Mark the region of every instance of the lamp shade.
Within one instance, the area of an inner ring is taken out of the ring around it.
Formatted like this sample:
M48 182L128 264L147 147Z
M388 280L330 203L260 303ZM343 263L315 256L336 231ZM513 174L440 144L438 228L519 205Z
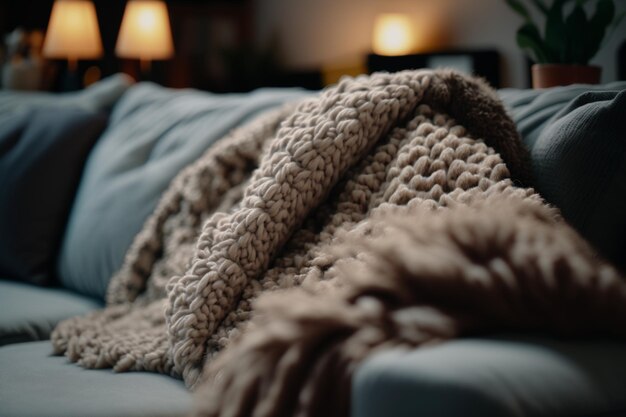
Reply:
M96 59L102 57L103 49L94 5L91 1L83 0L56 0L53 5L52 11L43 47L43 55L50 58L61 58L73 61L77 59Z
M373 41L372 46L374 53L381 55L402 55L412 52L415 43L413 29L411 21L407 16L400 14L383 14L378 16L374 24Z
M158 59L166 59L173 56L174 50L168 14L166 5L163 1L149 0L130 0L126 6L119 35L116 44L116 54L123 58L138 58L143 61Z

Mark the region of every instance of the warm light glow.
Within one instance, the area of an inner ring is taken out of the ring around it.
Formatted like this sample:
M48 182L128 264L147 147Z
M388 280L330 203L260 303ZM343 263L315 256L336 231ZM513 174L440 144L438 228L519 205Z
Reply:
M127 3L116 47L116 55L125 58L137 58L143 61L158 59L166 59L172 57L174 53L173 44L167 8L163 1L147 0L131 0Z
M377 17L374 27L373 38L373 52L380 55L401 55L413 52L414 44L414 39L413 28L410 20L407 16L399 14L384 14Z
M103 51L95 8L91 1L81 0L56 0L53 6L43 48L43 55L47 57L69 59L72 63L77 59L95 59L102 56Z

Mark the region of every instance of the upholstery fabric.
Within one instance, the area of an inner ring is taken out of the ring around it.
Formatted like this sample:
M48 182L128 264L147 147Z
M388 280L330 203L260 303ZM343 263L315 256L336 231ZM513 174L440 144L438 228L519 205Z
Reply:
M505 91L500 93L510 107L524 141L531 151L531 164L535 187L546 200L559 208L564 218L592 243L599 252L622 269L626 270L626 205L626 143L626 83L622 82L597 87L577 86L528 92Z
M626 163L626 88L620 92L586 93L579 96L555 116L554 122L541 133L531 152L537 188L546 199L560 208L563 216L583 234L605 256L626 270Z
M600 85L576 85L557 87L546 89L519 89L507 88L498 90L498 94L509 111L526 146L532 148L541 133L552 121L554 116L558 113L579 95L591 92L620 91L626 89L626 82L621 81Z
M185 388L182 382L160 375L144 373L116 374L109 370L86 372L80 368L68 365L65 357L50 357L51 349L49 342L35 342L0 347L0 415L7 417L178 417L187 416L191 408L191 394Z
M0 275L37 284L50 284L53 280L57 254L68 216L87 156L106 125L106 115L71 107L61 108L38 109L16 114L14 118L0 125Z
M0 345L41 340L47 340L51 332L58 322L72 316L79 314L85 314L102 306L101 302L60 288L44 288L14 281L0 280Z
M92 112L108 112L125 92L135 82L128 75L120 73L111 76L97 82L82 90L64 93L32 92L0 90L0 126L20 114L27 113L36 109L76 108Z
M497 339L468 339L451 341L441 345L415 350L392 349L372 356L361 365L355 374L352 386L353 406L351 416L356 417L466 416L471 417L600 416L626 416L626 377L626 349L624 343L608 341L557 340L553 339L510 336Z
M58 270L63 285L84 294L104 298L109 280L121 266L126 252L172 178L184 167L196 159L211 145L236 126L263 111L307 94L299 90L261 90L248 94L220 95L188 90L171 90L149 83L141 83L132 87L117 104L111 116L109 127L104 133L89 158L71 214L66 234L63 241Z

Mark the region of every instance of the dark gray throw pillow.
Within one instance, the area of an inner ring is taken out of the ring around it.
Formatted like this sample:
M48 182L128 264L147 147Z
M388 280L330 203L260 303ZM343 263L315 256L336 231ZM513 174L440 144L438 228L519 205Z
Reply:
M579 86L536 91L515 96L511 91L505 92L503 99L508 103L523 138L530 150L535 187L547 201L559 207L565 219L581 233L605 257L626 271L626 83L616 83L608 86L590 87Z
M50 284L54 273L54 264L68 215L87 155L106 125L106 117L102 114L75 108L49 108L23 112L0 125L0 273L3 277L38 284Z
M539 137L531 151L533 166L538 188L547 200L561 208L563 216L573 225L605 256L624 269L626 264L626 91L619 92L591 92L580 95L561 111Z

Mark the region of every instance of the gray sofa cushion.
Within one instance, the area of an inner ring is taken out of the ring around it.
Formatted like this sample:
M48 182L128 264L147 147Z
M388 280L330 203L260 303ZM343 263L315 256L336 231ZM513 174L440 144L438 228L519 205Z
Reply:
M544 129L560 111L579 95L589 92L620 91L626 89L626 82L621 81L600 85L575 85L542 89L518 89L508 88L498 90L498 94L508 109L526 145L531 149Z
M132 78L125 74L120 73L111 76L97 82L82 90L58 94L46 92L32 92L0 90L0 125L22 113L26 113L36 109L69 108L76 108L92 112L108 111L134 82Z
M509 107L526 144L530 150L534 185L546 200L560 208L565 219L593 244L599 252L618 266L626 270L626 191L626 92L626 83L622 82L598 87L581 86L565 87L538 91L505 91L500 93Z
M560 208L564 217L582 233L596 248L599 252L622 268L626 270L626 90L619 92L591 92L580 95L556 115L552 123L541 133L531 151L537 188L546 199Z
M51 332L59 321L76 315L80 315L101 307L101 302L63 289L45 288L22 283L0 280L0 345L48 339Z
M559 341L544 339L469 339L453 341L436 346L408 351L392 350L375 355L364 362L357 371L353 380L353 417L369 417L460 416L471 417L526 416L601 416L626 415L626 344L617 342Z
M184 386L183 382L164 375L134 372L117 374L110 370L86 370L74 364L68 364L66 357L50 357L51 347L50 342L35 342L23 344L0 347L0 414L4 417L31 417L36 416L59 417L174 417L187 415L191 409L191 395Z
M110 278L121 266L125 253L171 180L181 169L199 157L212 144L234 128L263 111L307 94L298 90L262 90L248 94L217 95L193 90L170 90L148 83L139 83L129 90L115 107L110 119L109 126L90 155L69 220L60 255L58 273L64 286L82 293L103 298Z
M37 284L48 284L53 281L54 267L64 229L87 155L106 126L106 115L76 108L62 108L38 109L18 114L12 119L0 125L0 275Z

